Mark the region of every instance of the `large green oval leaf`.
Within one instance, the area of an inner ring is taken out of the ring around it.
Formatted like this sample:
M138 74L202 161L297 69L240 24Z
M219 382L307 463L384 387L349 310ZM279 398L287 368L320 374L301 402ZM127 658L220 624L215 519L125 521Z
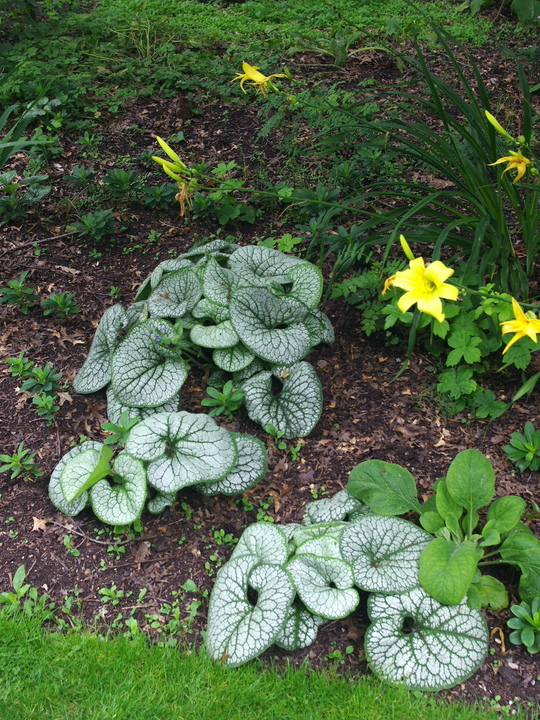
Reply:
M226 477L216 482L210 482L202 483L196 486L197 491L204 495L214 495L221 494L229 496L245 492L253 487L265 477L267 469L267 453L265 445L259 440L247 434L230 433L237 450L237 461L233 468Z
M268 362L277 363L293 363L305 357L312 347L309 333L302 321L309 311L307 307L298 301L288 297L276 298L268 289L249 287L236 291L231 299L230 310L231 321L242 342L257 355Z
M337 558L325 558L307 554L301 555L297 554L286 566L292 577L294 585L304 605L314 614L327 619L339 619L347 616L355 609L359 601L358 592L353 588L354 582L353 571L349 564Z
M163 358L152 335L159 321L149 319L132 329L119 345L113 355L111 379L113 392L120 404L132 407L156 407L164 404L177 395L187 377L187 366L181 358Z
M466 540L460 545L440 537L432 540L430 544L424 549L419 561L419 579L422 586L429 594L440 602L451 605L456 605L462 601L466 594L473 579L478 563L477 549L474 543Z
M227 563L219 572L212 593L209 606L207 631L205 640L208 653L214 660L223 662L232 667L237 666L259 655L273 643L280 633L286 621L289 607L293 601L295 592L287 572L278 565L262 564L252 567L258 561L251 556L242 556ZM257 600L255 606L248 601L248 586L257 591Z
M237 460L237 451L232 438L226 430L219 427L211 417L182 411L177 413L157 413L142 421L132 429L126 444L126 451L144 461L150 462L147 471L148 483L161 492L168 493L177 491L183 487L205 481L212 481L224 478L230 472Z
M424 691L434 691L453 687L471 676L481 665L486 655L488 646L488 628L480 611L469 609L466 603L451 607L440 604L419 587L409 592L395 595L371 595L368 602L368 609L372 624L367 630L365 638L365 651L372 670L388 681Z
M493 497L495 477L493 468L489 460L476 449L470 449L461 452L453 459L446 476L446 486L449 493L454 500L467 510L471 516L475 510L488 504Z
M399 465L378 460L368 460L357 465L350 473L346 489L354 497L369 505L373 512L380 515L400 515L412 510L421 513L421 507L417 498L416 487L414 479L410 472Z
M195 271L190 268L183 268L165 276L154 289L148 299L149 314L163 317L180 318L193 309L202 296L202 290L201 283Z
M147 492L145 467L141 462L127 453L122 451L117 457L113 464L115 474L114 483L110 482L106 479L102 479L90 489L90 499L92 508L97 517L104 522L113 525L128 525L139 518L144 507Z
M63 456L52 472L49 484L49 497L54 506L64 514L68 516L74 516L78 514L85 508L89 501L89 493L85 492L71 503L67 503L63 494L60 484L61 475L63 470L70 460L83 453L89 450L95 451L98 459L104 444L93 441L87 441L81 445L73 448Z
M126 327L128 321L126 312L122 306L117 304L110 307L105 311L98 326L87 357L81 369L73 381L73 388L77 393L86 394L98 391L109 383L111 378L111 357L116 344L119 332Z
M286 438L304 437L312 431L321 416L323 400L321 383L314 368L308 362L301 362L291 366L278 367L271 371L259 373L241 384L245 395L244 400L249 417L263 426L270 423ZM277 395L273 394L272 386L273 376L282 383L281 392Z
M372 515L359 519L346 528L342 536L340 545L343 559L352 565L357 586L370 592L391 593L408 591L418 586L419 557L432 538L428 533L407 521L391 517Z
M247 284L257 287L266 287L275 283L285 284L291 282L288 273L295 266L306 262L302 260L285 254L279 251L261 246L245 246L237 249L229 258L228 267Z

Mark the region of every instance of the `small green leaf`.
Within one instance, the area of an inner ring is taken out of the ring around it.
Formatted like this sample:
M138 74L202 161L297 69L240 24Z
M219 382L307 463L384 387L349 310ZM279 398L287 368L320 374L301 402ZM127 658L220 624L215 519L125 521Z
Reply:
M421 513L421 507L417 498L415 480L409 471L399 465L377 460L369 460L359 464L351 471L346 489L353 496L368 505L376 514L385 515L400 515L412 510Z
M460 452L454 459L447 472L446 483L448 491L453 500L466 509L470 515L476 510L489 503L494 494L494 484L495 478L493 468L488 459L477 450L471 449Z
M487 516L488 522L492 522L492 527L500 533L507 533L517 525L526 506L526 502L522 498L515 496L506 496L497 499L489 508Z
M427 511L422 514L419 519L420 523L424 529L428 532L432 534L436 533L446 525L443 519L438 513L431 511Z
M508 607L509 602L507 592L505 586L497 579L489 575L482 575L477 583L471 585L470 590L474 588L478 592L481 605L479 607L489 607L494 610L498 611Z

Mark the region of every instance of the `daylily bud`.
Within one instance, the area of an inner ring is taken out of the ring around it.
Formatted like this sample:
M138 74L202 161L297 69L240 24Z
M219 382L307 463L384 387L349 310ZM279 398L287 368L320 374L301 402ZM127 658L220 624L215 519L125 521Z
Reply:
M288 68L284 66L283 70L285 77L289 80L294 82L294 80Z
M493 115L485 109L485 115L490 124L493 126L498 133L507 138L514 141L514 138L504 129Z
M517 141L519 144L524 145L526 144L526 139L523 135L519 135L521 136L518 136Z
M414 260L414 256L404 236L405 235L400 235L400 238L399 238L401 246L405 255L409 261L410 261Z

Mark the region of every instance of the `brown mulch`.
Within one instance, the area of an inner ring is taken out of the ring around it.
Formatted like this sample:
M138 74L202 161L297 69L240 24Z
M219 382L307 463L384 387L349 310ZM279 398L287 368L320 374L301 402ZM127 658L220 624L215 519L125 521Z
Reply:
M198 643L206 619L207 599L218 568L230 557L230 544L217 544L214 532L222 530L238 538L247 525L265 516L284 523L301 520L306 502L333 494L345 486L350 469L363 460L377 458L404 465L413 473L424 498L458 451L475 447L488 456L496 470L498 495L519 494L529 503L540 502L538 491L539 473L517 473L502 450L511 432L521 429L526 419L538 424L537 391L495 422L472 420L466 413L447 418L435 399L436 371L430 358L416 354L405 373L395 379L404 359L403 351L362 334L355 309L341 301L331 301L325 309L334 324L337 339L332 347L317 349L310 358L323 384L324 410L320 423L304 442L297 461L274 447L266 434L242 414L221 423L229 429L259 436L269 447L269 468L266 478L242 499L205 498L188 489L180 494L178 502L158 517L143 515L143 533L116 536L87 510L74 519L58 514L47 496L48 477L58 461L82 435L99 440L105 436L99 426L107 419L104 393L80 397L69 386L83 362L102 312L114 302L131 303L137 288L158 262L187 250L195 240L215 235L217 224L177 218L176 208L153 213L138 205L109 202L122 229L112 242L99 243L100 258L88 257L94 244L69 237L47 240L66 232L65 200L74 194L63 179L75 164L92 164L104 171L119 156L155 150L154 134L166 137L182 128L186 137L185 152L189 161L236 159L240 166L255 148L279 175L273 159L279 151L280 130L266 142L255 144L253 138L261 124L256 104L204 105L204 114L194 116L183 97L171 101L139 100L119 115L103 119L107 140L101 147L99 160L88 161L70 138L63 139L64 154L54 160L51 195L22 221L2 228L0 255L3 265L1 285L28 269L27 283L35 286L40 297L65 290L76 294L81 312L64 322L44 315L38 307L23 316L15 306L0 305L0 354L14 358L22 349L39 367L49 363L62 372L65 383L59 394L61 406L51 425L36 416L5 364L0 365L1 452L12 454L21 441L36 454L44 476L33 482L0 476L0 590L6 590L17 567L24 563L28 581L70 612L59 613L69 625L79 620L126 629L122 621L131 615L157 641L181 636ZM508 643L507 611L485 613L492 633L488 658L476 675L442 696L475 699L500 697L501 704L540 700L540 664L521 647ZM361 644L367 620L365 604L348 619L323 626L314 645L293 655L271 649L263 657L298 663L307 658L313 666L336 668L341 672L367 672ZM369 61L357 60L332 73L354 85L365 76L391 84L400 76L376 55ZM282 233L290 229L280 217L270 217L251 226L234 225L219 232L245 245L275 229ZM513 61L491 51L478 51L487 78L497 78L494 87L513 80ZM183 409L199 413L205 392L202 374L195 371L182 391ZM500 399L509 400L522 382L519 374L495 374L490 385ZM172 604L179 602L184 627L167 631ZM507 568L501 576L516 603L517 575ZM99 590L113 586L124 593L116 605L105 601ZM198 594L180 589L189 578L198 586ZM187 621L193 601L202 601L191 624ZM529 525L540 538L540 520L534 516ZM335 650L343 652L343 663L326 657ZM148 241L152 230L161 233L157 242ZM13 167L22 167L24 157L15 158ZM136 123L143 132L129 129ZM118 288L116 301L110 288Z

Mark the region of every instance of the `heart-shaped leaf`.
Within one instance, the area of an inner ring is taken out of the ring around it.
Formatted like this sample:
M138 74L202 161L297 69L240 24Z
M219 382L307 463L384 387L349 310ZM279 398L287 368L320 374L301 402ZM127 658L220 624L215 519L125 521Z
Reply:
M287 538L282 529L275 525L268 523L260 522L247 527L240 538L235 548L231 557L236 558L246 555L256 558L257 562L262 563L283 565L286 561L288 557L288 547Z
M289 651L294 651L308 646L312 644L316 638L320 626L326 622L324 618L314 615L298 603L293 603L289 609L285 625L276 639L275 644Z
M49 484L49 497L54 506L64 514L68 516L74 516L78 514L85 508L89 501L89 495L86 491L79 497L71 503L67 503L61 488L60 481L62 473L66 465L75 457L92 449L96 454L98 459L104 444L93 441L87 441L82 444L73 448L63 456L52 472Z
M446 485L449 493L455 502L459 503L471 515L477 510L490 502L494 494L494 483L495 477L493 468L489 460L476 449L470 449L458 453L449 467L446 477Z
M353 572L350 565L342 560L335 558L324 558L306 554L301 556L297 554L286 566L292 577L294 585L304 605L314 614L327 619L339 619L347 616L355 609L359 601L358 592L353 588L354 582Z
M204 297L203 297L193 309L192 316L197 319L209 318L216 323L222 323L230 318L229 308L218 304Z
M101 479L105 477L111 473L110 461L112 458L113 452L111 446L103 445L97 456L96 462L95 451L90 449L67 462L62 472L60 479L60 484L62 492L67 503L71 503L88 490Z
M102 479L90 489L90 499L92 508L97 517L106 523L113 525L127 525L138 519L144 507L147 491L145 467L141 462L127 453L122 451L117 457L113 464L115 475L114 482L110 483L107 479Z
M112 359L112 389L117 400L123 405L134 407L157 407L171 400L180 390L187 377L187 366L181 358L166 358L159 352L157 344L152 337L160 321L150 319L133 328L117 347Z
M292 285L291 289L287 292L287 296L298 300L312 310L316 308L321 298L323 287L323 279L321 271L314 265L310 263L304 262L296 265L290 269L287 273L289 281Z
M321 536L307 540L297 547L297 554L302 555L313 555L324 558L337 558L342 560L345 559L342 555L339 541L330 535L321 535Z
M242 370L250 365L256 356L242 344L244 343L238 343L232 347L221 349L216 349L213 354L213 361L216 366L227 372L234 373Z
M205 298L228 308L233 293L238 289L247 285L237 274L226 268L221 267L215 258L210 258L206 266L205 271L203 285L203 291Z
M356 585L362 589L372 592L391 593L404 592L418 586L419 557L432 538L428 533L407 521L391 517L371 515L359 519L347 527L342 536L340 545L343 559L352 565L354 572Z
M305 508L304 517L305 524L326 523L354 518L371 512L369 508L358 500L354 498L345 490L341 490L330 498L325 498L308 503Z
M193 309L201 297L202 293L201 283L194 270L186 267L166 275L158 284L148 298L148 307L151 315L174 318L180 318Z
M148 408L143 407L139 408L131 407L121 404L115 396L110 387L106 390L107 404L107 417L109 421L114 424L118 423L123 412L127 411L131 419L137 418L144 419L158 412L175 412L179 410L180 401L180 397L177 395L167 402L160 406Z
M105 311L98 326L86 360L73 382L73 388L77 393L86 394L98 391L107 385L111 378L111 356L116 345L119 332L126 327L128 321L126 312L121 305L113 305Z
M150 463L147 469L148 482L159 491L167 493L174 492L186 486L205 481L213 481L225 478L237 462L237 451L232 438L227 431L219 427L211 417L182 411L177 413L157 413L142 421L132 429L125 446L127 452L142 460Z
M191 330L190 336L193 343L202 347L215 349L220 348L231 348L239 343L239 338L229 319L216 325L195 325Z
M267 454L265 445L259 440L247 434L230 433L237 450L237 460L235 465L225 478L216 482L208 482L197 485L196 489L204 495L214 495L221 494L229 496L243 493L255 486L266 475L267 467Z
M308 362L301 362L291 366L274 368L272 372L268 371L262 372L245 381L242 385L245 396L244 400L249 417L263 426L270 424L286 438L304 437L312 431L320 417L323 402L321 385L315 369ZM282 383L282 389L278 395L274 395L272 385L276 380Z
M332 537L339 541L345 529L349 525L345 522L333 522L331 523L323 523L307 526L299 525L293 533L292 538L296 547L299 547L308 540L325 536Z
M163 493L157 492L154 497L147 501L147 510L153 514L159 514L163 512L165 508L172 505L176 502L177 494L176 492L168 493Z
M450 605L457 605L463 600L473 579L478 563L478 557L475 543L466 540L459 545L442 538L436 538L423 550L419 563L419 579L422 586L429 594L440 602Z
M271 363L293 363L305 357L311 348L311 342L308 330L302 321L309 311L307 307L298 301L288 297L276 298L270 291L263 288L247 287L234 292L230 306L230 316L234 327L243 343L258 356Z
M334 342L335 336L333 327L329 319L324 313L317 309L313 309L302 321L309 333L311 343L313 347L321 343L330 345Z
M464 603L451 607L440 604L419 587L407 593L392 595L372 594L368 601L368 610L372 623L366 632L364 648L372 670L387 681L423 691L435 691L453 687L471 676L481 665L486 655L488 646L488 629L482 614L477 610L472 610Z
M285 284L291 282L288 273L294 266L306 263L300 259L285 254L279 251L261 246L245 246L237 249L229 258L228 267L248 285L256 287L266 287L275 283Z
M205 642L208 653L214 660L223 662L232 667L240 665L257 656L273 644L284 626L295 592L287 572L280 565L260 564L254 567L258 560L248 555L229 561L219 572L213 589L208 612L208 624ZM256 604L252 604L248 599L248 590L249 586L257 592Z
M346 490L354 497L369 505L373 512L380 515L400 515L412 510L421 513L421 507L417 499L416 486L414 479L410 472L399 465L378 460L369 460L359 464L351 471Z

